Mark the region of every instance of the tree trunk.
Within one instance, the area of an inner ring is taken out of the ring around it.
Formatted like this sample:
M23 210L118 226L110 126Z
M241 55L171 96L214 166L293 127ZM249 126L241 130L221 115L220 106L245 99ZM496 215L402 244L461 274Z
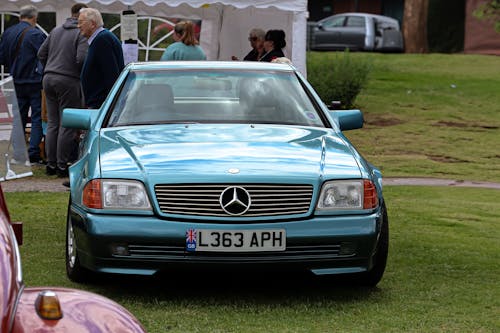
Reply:
M428 4L428 0L405 0L403 26L403 33L405 45L405 53L428 53L427 36L427 26Z

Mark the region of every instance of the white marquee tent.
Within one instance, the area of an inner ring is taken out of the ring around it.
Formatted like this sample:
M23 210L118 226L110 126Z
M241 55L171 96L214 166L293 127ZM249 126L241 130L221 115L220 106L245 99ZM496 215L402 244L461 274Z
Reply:
M249 51L249 43L247 39L249 30L256 27L266 30L271 29L281 29L285 31L287 45L284 51L286 55L302 73L306 76L306 58L307 0L214 0L90 0L2 0L0 6L0 12L11 11L18 11L21 6L28 4L33 4L42 12L56 12L56 24L61 24L70 14L70 7L77 2L85 3L105 13L120 13L124 10L133 9L139 16L172 17L201 20L200 44L205 51L209 60L230 60L233 54L241 58Z

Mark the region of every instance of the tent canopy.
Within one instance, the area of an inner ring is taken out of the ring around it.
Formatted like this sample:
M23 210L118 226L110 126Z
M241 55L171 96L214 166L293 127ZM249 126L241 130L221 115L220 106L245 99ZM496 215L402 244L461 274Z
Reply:
M247 39L249 31L253 28L260 28L264 30L275 29L281 29L285 31L287 45L284 50L285 56L291 59L296 68L306 76L306 34L308 13L307 8L307 0L218 0L214 1L206 0L65 0L3 0L0 6L0 11L18 11L21 6L28 4L34 4L42 12L56 12L56 18L57 24L61 24L70 14L70 7L77 2L84 3L105 13L119 13L130 8L140 15L159 17L176 17L190 19L202 20L200 36L200 44L206 53L208 60L230 60L232 55L242 58L251 49Z

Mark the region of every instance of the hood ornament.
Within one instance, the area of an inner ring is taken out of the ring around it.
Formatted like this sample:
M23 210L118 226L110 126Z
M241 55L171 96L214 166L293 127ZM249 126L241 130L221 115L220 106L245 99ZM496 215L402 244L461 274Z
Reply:
M228 172L231 174L237 174L241 171L237 168L231 168L227 170L229 171Z

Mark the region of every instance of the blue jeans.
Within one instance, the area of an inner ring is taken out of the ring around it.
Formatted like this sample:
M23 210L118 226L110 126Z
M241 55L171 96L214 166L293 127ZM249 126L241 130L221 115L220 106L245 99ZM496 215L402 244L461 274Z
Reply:
M16 93L22 124L23 131L24 133L29 119L28 114L31 106L31 130L28 154L31 162L38 162L40 159L40 148L39 146L42 140L43 135L41 113L41 92L42 86L40 82L39 84L15 84Z

